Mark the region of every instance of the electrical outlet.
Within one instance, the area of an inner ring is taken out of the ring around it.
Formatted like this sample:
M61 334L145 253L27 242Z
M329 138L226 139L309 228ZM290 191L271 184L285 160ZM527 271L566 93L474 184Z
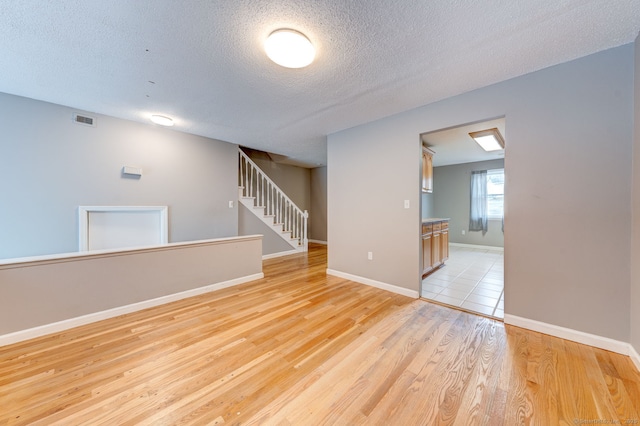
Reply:
M373 260L373 252L368 252L367 256L368 260Z
M467 233L465 232L467 231L463 230L461 231L462 235L465 235Z

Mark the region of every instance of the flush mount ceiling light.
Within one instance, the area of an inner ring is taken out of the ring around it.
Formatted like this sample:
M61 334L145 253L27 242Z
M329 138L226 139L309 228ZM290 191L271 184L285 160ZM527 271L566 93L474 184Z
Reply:
M279 29L270 34L265 42L264 47L267 55L273 62L284 67L291 68L301 68L307 66L314 60L315 54L315 49L307 37L301 33L290 29Z
M494 128L476 132L469 132L470 137L474 139L486 152L495 151L504 149L505 144L504 140L502 136L497 128Z
M150 120L154 123L163 126L173 126L174 124L173 120L170 118L165 116L159 115L151 115Z

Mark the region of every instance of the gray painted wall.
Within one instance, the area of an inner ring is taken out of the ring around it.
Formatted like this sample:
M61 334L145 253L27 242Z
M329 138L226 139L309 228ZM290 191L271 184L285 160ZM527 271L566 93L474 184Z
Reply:
M636 39L635 46L634 89L634 136L633 159L633 223L631 263L632 267L631 276L631 344L635 348L636 352L640 354L640 35Z
M327 242L327 167L318 167L311 169L311 204L309 222L309 239Z
M509 143L505 158L507 194L505 213L505 313L624 341L630 338L630 301L631 159L633 134L633 45L625 45L340 132L328 136L328 206L329 268L417 291L420 283L419 258L420 226L419 202L420 146L419 134L465 123L506 115ZM367 251L373 251L375 260L367 261ZM411 209L403 209L404 199L410 200ZM601 226L606 226L606 232L592 232Z
M311 203L310 187L311 183L311 173L310 169L291 165L273 162L264 152L253 150L244 150L247 154L265 174L279 186L285 193L300 209L310 211Z
M263 235L262 242L262 255L265 255L284 252L293 250L295 249L274 232L274 230L268 226L247 208L243 204L239 204L238 209L238 233L243 236L254 235L258 234Z
M334 270L416 291L418 290L420 217L419 213L421 160L421 148L419 132L404 124L403 115L390 117L328 136L328 268ZM410 208L404 209L404 200L409 200ZM373 260L367 260L368 251L373 253Z
M434 202L434 193L421 193L421 214L423 219L432 218L436 217ZM436 191L435 186L435 175L434 178L434 191Z
M433 195L434 199L435 217L447 217L451 219L449 225L449 242L504 247L504 237L501 220L489 220L487 233L483 236L482 232L469 232L470 188L471 171L497 169L504 168L504 159L437 167L434 169L434 190ZM462 235L462 229L466 234Z
M237 236L238 210L228 208L228 201L237 199L237 145L173 131L150 124L146 125L92 113L87 113L97 118L97 127L89 127L72 123L72 108L0 93L0 161L2 202L0 206L0 258L8 258L78 251L78 205L169 205L169 240L173 242ZM143 176L139 179L123 178L120 170L126 165L143 168Z

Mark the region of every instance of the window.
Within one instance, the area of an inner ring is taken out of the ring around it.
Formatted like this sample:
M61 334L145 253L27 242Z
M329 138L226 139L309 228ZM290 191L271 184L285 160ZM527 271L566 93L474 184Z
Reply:
M470 200L469 231L482 231L483 236L488 230L488 219L496 219L500 220L503 218L504 192L504 169L494 169L492 170L472 171L471 176Z
M504 210L504 169L494 169L492 170L488 170L486 175L487 181L487 211L489 219L502 219Z

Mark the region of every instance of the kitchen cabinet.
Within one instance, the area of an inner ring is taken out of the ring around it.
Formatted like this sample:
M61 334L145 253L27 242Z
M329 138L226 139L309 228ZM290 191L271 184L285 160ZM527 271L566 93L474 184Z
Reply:
M423 276L442 266L449 256L449 230L448 219L428 219L423 221L422 226L422 246Z
M442 249L440 223L434 224L433 226L432 243L432 263L434 269L442 265L441 250Z
M440 249L440 253L441 263L442 263L449 258L449 231L448 222L442 222L441 226Z
M422 150L422 192L431 193L433 192L433 158L434 152L423 145Z
M431 225L425 226L423 223L422 246L423 272L424 275L433 269L432 256L432 229Z

